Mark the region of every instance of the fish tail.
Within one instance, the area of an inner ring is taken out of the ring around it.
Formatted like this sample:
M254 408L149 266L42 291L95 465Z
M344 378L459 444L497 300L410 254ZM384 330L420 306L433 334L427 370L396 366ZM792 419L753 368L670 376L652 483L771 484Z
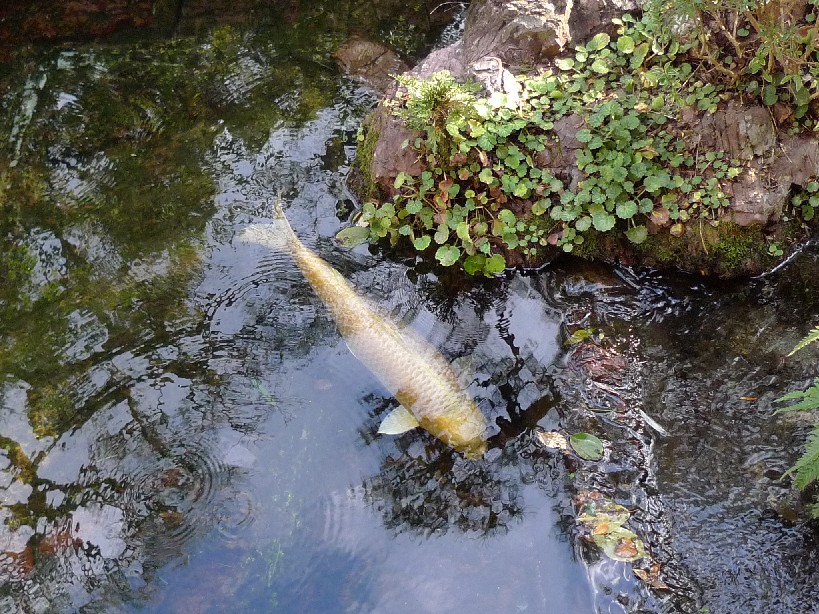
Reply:
M253 224L247 227L241 234L241 241L259 244L274 250L283 251L291 251L294 244L298 242L298 238L289 223L282 207L281 198L277 198L272 207L272 222L265 224Z

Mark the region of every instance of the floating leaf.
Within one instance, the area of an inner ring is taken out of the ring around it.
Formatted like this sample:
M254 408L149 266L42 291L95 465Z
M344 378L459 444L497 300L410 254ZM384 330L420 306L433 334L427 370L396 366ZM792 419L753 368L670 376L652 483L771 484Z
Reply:
M341 230L336 235L336 239L343 245L350 248L355 247L366 242L369 238L370 232L369 228L361 226L353 226Z
M594 461L600 460L603 456L604 450L602 441L594 435L583 432L572 434L569 441L572 448L579 457L585 460Z
M660 574L660 564L655 562L651 566L649 570L645 570L637 568L632 569L635 575L648 585L655 589L668 590L671 588L661 580L659 576Z

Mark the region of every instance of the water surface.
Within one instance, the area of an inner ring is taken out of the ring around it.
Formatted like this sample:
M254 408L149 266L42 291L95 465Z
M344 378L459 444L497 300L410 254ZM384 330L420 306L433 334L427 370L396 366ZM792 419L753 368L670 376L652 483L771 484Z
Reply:
M686 612L811 611L819 603L814 536L799 520L799 500L781 473L795 460L807 423L771 418L773 398L809 381L815 372L816 350L783 359L817 316L817 251L808 251L783 271L762 280L727 285L645 271L557 262L549 270L488 280L467 279L399 251L342 248L332 239L356 205L345 184L360 122L375 98L333 69L329 52L346 31L336 17L299 23L293 32L314 32L309 40L283 34L283 26L204 27L193 20L185 38L30 51L3 73L3 207L0 271L0 519L0 607L23 612L106 611L206 612L235 611L454 612L472 608L509 612ZM270 202L281 195L298 236L336 268L383 313L427 339L452 361L491 426L491 449L484 460L468 461L422 431L389 438L376 434L381 419L397 405L369 371L352 357L325 309L288 257L239 240L246 225L270 221ZM572 498L591 489L625 504L672 591L648 591L626 564L604 560L579 535ZM592 431L609 442L603 463L569 461L538 443L537 430ZM567 347L567 336L581 326L604 333L596 341ZM639 411L659 422L668 436L648 426Z

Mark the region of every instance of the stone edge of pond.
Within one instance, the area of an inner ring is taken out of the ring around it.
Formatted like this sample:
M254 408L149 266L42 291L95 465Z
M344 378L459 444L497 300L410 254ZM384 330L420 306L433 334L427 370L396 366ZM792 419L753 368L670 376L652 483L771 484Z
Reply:
M648 237L641 245L632 244L622 233L586 232L585 243L575 246L574 256L597 261L672 270L727 279L757 276L775 268L819 235L819 222L807 223L786 215L793 193L819 175L819 138L781 134L765 106L729 101L714 113L687 108L677 121L692 133L692 141L707 146L717 145L748 166L751 172L732 185L731 204L713 223L692 221L684 225L683 233L669 233L672 222L648 220ZM562 47L598 32L612 30L611 18L640 8L633 2L620 3L606 0L601 8L580 6L552 12L525 2L504 3L497 0L474 0L469 7L462 41L434 51L407 73L420 78L447 69L457 78L468 76L475 61L488 56L500 58L511 71L547 65ZM414 151L401 145L416 135L392 115L387 103L396 92L396 83L380 80L391 84L381 88L382 101L364 122L358 150L349 181L351 190L361 199L390 199L395 192L392 184L400 172L417 177L423 169ZM550 262L563 253L560 248L547 244L537 256L535 266ZM509 267L533 263L517 250L504 251ZM360 78L372 86L375 77L350 71L351 76ZM581 174L574 165L567 172ZM498 30L497 23L507 24Z

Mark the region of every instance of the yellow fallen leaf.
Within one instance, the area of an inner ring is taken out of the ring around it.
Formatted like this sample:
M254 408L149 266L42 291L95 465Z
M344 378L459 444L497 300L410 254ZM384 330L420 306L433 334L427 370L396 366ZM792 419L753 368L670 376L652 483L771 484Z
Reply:
M567 451L569 446L565 436L557 432L551 431L552 432L538 431L536 435L540 443L545 447Z
M595 526L592 532L593 535L598 535L608 533L610 529L610 526L608 522L601 522Z

